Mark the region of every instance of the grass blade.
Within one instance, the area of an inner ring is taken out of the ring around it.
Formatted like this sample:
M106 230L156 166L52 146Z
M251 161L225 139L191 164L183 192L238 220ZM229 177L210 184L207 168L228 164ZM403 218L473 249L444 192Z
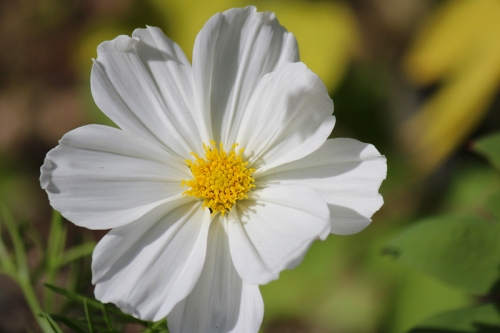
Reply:
M88 242L77 246L76 246L68 250L61 259L58 264L59 268L85 256L91 255L97 243L93 242Z
M41 315L47 322L48 324L52 329L54 333L64 333L59 326L47 313L43 312L42 311Z
M87 333L87 331L86 330L82 328L82 326L86 328L87 324L83 322L77 320L62 316L51 314L53 315L50 315L52 319L65 325L69 328L77 333Z
M45 286L56 293L60 294L69 299L81 304L85 301L88 307L99 310L103 309L102 308L103 304L95 300L90 299L84 296L78 294L49 284L45 284ZM108 314L111 314L123 322L133 323L137 323L146 326L146 322L123 313L119 310L104 304L107 308Z
M14 255L15 255L18 272L18 275L24 279L29 280L29 272L28 267L24 245L17 226L12 216L5 206L2 203L0 206L2 213L2 217L4 221L14 246Z
M112 325L109 317L107 309L105 305L101 303L101 307L104 319L108 328L111 332L115 332L115 330Z
M94 333L94 327L92 323L92 321L90 317L89 311L87 303L87 299L85 297L83 303L84 304L84 308L86 317L89 330L90 333Z

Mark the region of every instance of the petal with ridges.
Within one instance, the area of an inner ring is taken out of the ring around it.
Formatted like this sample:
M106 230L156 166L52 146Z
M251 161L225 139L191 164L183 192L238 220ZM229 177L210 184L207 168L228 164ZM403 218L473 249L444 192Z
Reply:
M129 223L139 218L151 210L170 200L190 200L181 196L184 190L180 185L182 180L191 178L189 170L182 162L155 143L115 128L98 125L88 125L69 132L61 139L59 145L48 153L41 171L41 186L47 191L52 206L68 219L77 225L92 229L109 229Z
M299 61L298 47L294 36L281 26L272 12L257 13L255 7L233 9L214 15L204 26L196 38L193 54L193 69L197 93L203 110L207 111L206 117L211 117L205 121L211 121L213 138L216 142L220 141L229 146L234 143L241 121L245 107L262 76L277 69L286 61Z
M314 240L326 238L330 232L329 215L328 207L321 196L308 188L299 186L272 186L251 192L248 199L237 203L236 207L230 211L227 225L231 254L236 269L243 280L248 283L255 284L264 284L278 278L280 272L284 269L290 269L297 265Z
M105 303L112 302L124 311L144 320L155 321L165 318L174 306L188 295L195 285L202 270L205 259L209 226L211 217L208 209L202 209L200 202L191 203L175 208L156 220L139 220L132 224L113 229L99 242L93 254L92 271L96 298Z
M323 196L329 207L331 218L331 232L335 234L350 234L358 232L365 228L371 221L371 217L383 204L382 196L378 192L381 182L385 179L387 171L386 159L378 152L374 146L351 139L343 138L327 140L323 146L305 158L271 169L260 175L256 182L256 187L264 187L274 185L296 185L307 186Z
M335 119L332 115L333 111L333 102L329 96L326 88L317 75L313 73L302 63L287 63L274 72L266 75L258 85L246 109L238 135L237 141L244 149L251 166L257 169L256 176L268 169L306 156L322 146L334 127Z
M195 287L189 296L178 304L167 317L169 330L173 333L257 333L263 318L264 308L263 301L258 286L248 284L241 280L233 265L229 249L228 236L221 224L220 214L212 222L209 233L207 254L204 269Z
M98 46L98 56L93 65L91 75L92 94L96 103L103 112L121 128L159 142L184 159L188 158L191 151L202 153L202 142L209 139L206 132L207 128L202 120L194 92L193 76L191 66L179 46L166 37L158 28L149 27L145 29L134 30L133 37L121 36Z

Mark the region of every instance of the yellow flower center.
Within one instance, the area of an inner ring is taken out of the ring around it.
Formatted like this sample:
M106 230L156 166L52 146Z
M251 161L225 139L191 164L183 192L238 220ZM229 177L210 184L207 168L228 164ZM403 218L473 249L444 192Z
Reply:
M223 216L225 212L230 210L237 200L241 200L247 198L247 193L256 186L252 184L255 180L251 176L255 169L245 167L249 163L244 161L242 156L244 149L240 149L237 154L235 150L238 144L234 144L229 152L225 152L221 142L218 150L213 140L210 147L204 144L205 158L199 157L195 152L190 153L195 157L195 161L187 160L185 161L194 176L190 181L183 180L181 185L191 187L182 194L203 199L203 207L208 207L213 214L220 212Z

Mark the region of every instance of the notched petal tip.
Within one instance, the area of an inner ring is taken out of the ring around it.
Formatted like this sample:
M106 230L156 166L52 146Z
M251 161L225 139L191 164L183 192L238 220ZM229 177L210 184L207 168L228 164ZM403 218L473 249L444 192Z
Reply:
M97 49L97 53L116 52L126 52L130 51L139 40L138 38L126 36L127 35L121 35L110 41L106 41L100 44Z
M140 41L141 39L141 35L145 32L151 34L156 33L160 33L164 36L165 36L163 32L160 28L154 26L146 25L146 28L138 28L134 30L132 34L132 38L137 40Z
M287 61L283 65L284 70L294 72L296 77L300 77L308 83L305 84L313 88L318 91L318 95L323 95L329 101L331 105L332 113L333 115L333 101L330 96L327 88L319 76L314 72L304 63L300 61L293 62Z
M227 10L220 14L223 14L221 15L233 14L241 12L245 12L248 14L252 14L257 12L257 8L255 6L251 5L241 8L232 8Z
M41 188L45 190L49 193L52 194L56 194L60 193L60 191L58 187L53 183L52 179L53 171L57 168L57 164L53 161L51 160L47 157L44 162L44 163L41 168L40 182Z
M275 20L277 24L279 22L278 21L274 12L265 11L263 12L258 12L256 7L252 5L250 5L243 8L234 8L226 11L224 14L229 13L233 13L238 11L242 11L246 12L247 15L257 15L257 17L265 23L270 23L268 22Z
M382 182L382 181L386 179L387 175L387 160L386 156L381 154L376 148L373 144L367 144L366 148L361 151L359 155L361 160L365 161L376 160L378 164L378 169L373 171L376 176L379 177L379 188Z

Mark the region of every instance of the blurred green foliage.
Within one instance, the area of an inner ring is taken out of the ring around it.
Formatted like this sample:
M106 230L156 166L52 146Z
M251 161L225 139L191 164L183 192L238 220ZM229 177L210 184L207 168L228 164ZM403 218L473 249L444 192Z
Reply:
M49 322L56 333L60 328L55 322L63 324L77 333L92 333L96 332L109 333L117 333L123 331L125 324L130 323L138 324L144 327L143 333L169 333L165 320L153 323L143 321L123 313L115 306L111 304L103 304L97 301L74 292L62 289L48 284L45 286L53 292L62 296L68 300L68 306L74 308L83 307L83 314L82 318L73 318L67 315L49 314L45 314L45 319Z
M500 187L498 182L494 183L488 182L489 190L495 194L488 194L489 191L481 191L480 199L472 204L477 215L449 214L424 219L406 229L384 246L384 253L393 257L399 262L437 278L448 284L462 289L471 295L479 296L478 305L436 315L423 321L409 332L450 333L481 332L500 332L500 216L498 212L500 205ZM498 133L475 142L473 146L477 152L481 153L495 163L495 157L500 155L500 145L496 144L500 137ZM474 189L479 182L475 181L470 183ZM458 202L466 202L468 198L466 196Z
M492 223L476 216L458 215L450 214L426 219L407 229L400 235L387 244L383 253L393 256L399 261L409 266L435 276L448 284L459 287L472 294L477 295L487 294L500 278L500 248L498 244L500 237L500 225Z
M3 226L7 228L8 242L4 242L0 237L0 272L9 276L20 286L30 308L44 333L52 332L51 324L41 317L42 309L46 311L53 311L55 307L53 293L44 293L44 303L40 303L34 287L41 279L53 283L64 267L69 265L73 274L78 274L80 269L78 265L71 265L82 258L90 256L95 246L95 241L85 241L66 250L66 228L62 223L60 213L54 212L51 224L51 228L46 241L31 224L18 224L6 206L2 205L0 209L1 213L0 224L0 236ZM28 260L28 252L37 252L42 259L32 268ZM74 278L71 283L77 282ZM12 249L9 251L8 243Z
M485 156L496 169L500 171L500 133L496 133L498 134L491 135L475 142L474 147L475 150Z
M494 333L500 331L500 316L498 306L490 304L488 305L481 305L444 313L432 317L426 320L410 331L410 333Z

